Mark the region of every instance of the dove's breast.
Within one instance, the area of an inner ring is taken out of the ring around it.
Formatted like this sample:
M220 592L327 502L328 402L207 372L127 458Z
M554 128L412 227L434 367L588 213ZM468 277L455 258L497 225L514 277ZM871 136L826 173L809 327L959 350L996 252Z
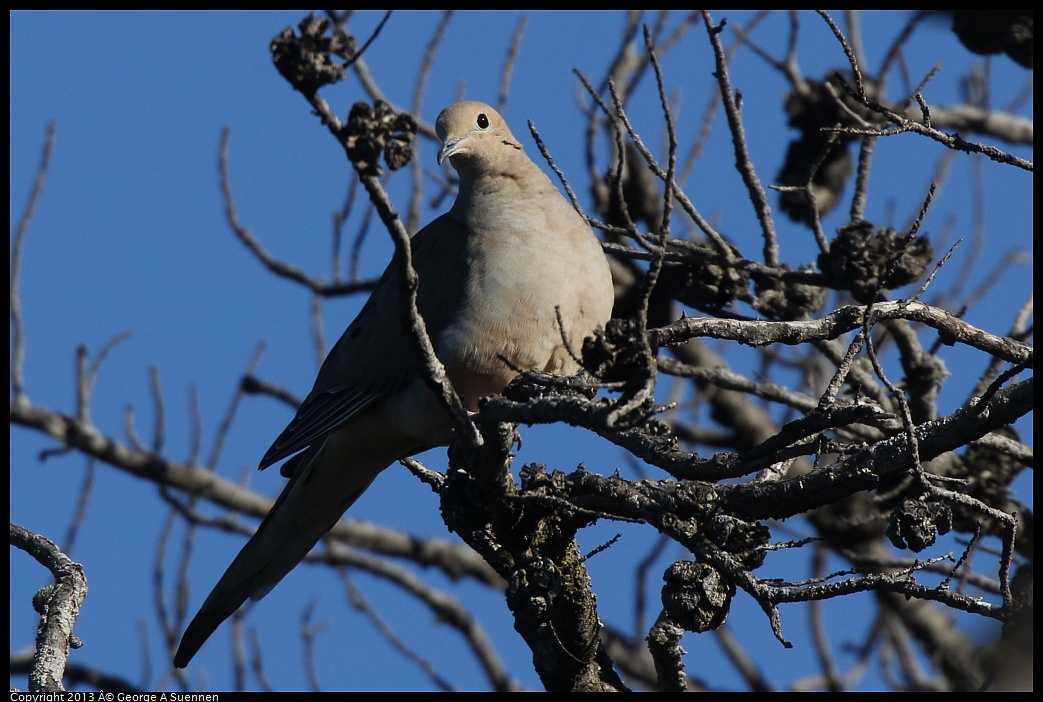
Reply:
M562 324L572 349L578 354L584 337L609 320L614 293L607 261L593 232L564 199L555 192L556 200L535 209L526 202L499 197L497 207L484 207L482 222L467 222L468 238L464 305L435 338L436 349L456 389L473 411L479 397L500 392L519 371L535 369L561 374L572 374L580 369L562 343ZM560 310L561 325L556 310Z

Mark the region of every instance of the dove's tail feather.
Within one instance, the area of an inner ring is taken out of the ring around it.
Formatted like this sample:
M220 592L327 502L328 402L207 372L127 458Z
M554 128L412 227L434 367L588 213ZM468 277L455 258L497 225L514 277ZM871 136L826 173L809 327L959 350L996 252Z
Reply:
M372 455L352 455L347 461L344 451L334 450L338 437L334 434L324 442L291 459L299 462L293 475L270 512L227 569L185 631L174 659L176 668L184 668L216 629L248 599L259 600L302 560L312 548L332 527L379 473L392 462L394 458Z

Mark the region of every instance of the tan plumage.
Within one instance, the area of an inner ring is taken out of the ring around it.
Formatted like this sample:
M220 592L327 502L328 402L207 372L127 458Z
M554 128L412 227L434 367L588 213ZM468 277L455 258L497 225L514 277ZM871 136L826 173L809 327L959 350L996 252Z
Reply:
M614 294L607 262L593 232L524 151L499 114L481 102L459 102L442 111L435 127L442 144L438 161L448 158L460 176L459 191L452 209L423 228L412 239L414 266L419 276L418 306L438 355L454 387L469 409L476 410L479 397L501 392L519 368L569 374L580 370L563 346L555 312L558 305L572 346L609 320ZM383 469L399 459L451 441L452 433L444 410L421 378L400 312L397 273L389 265L370 298L327 357L310 392L297 413L260 462L261 469L289 457L281 472L291 478L270 512L218 582L186 630L173 662L183 668L218 626L247 600L263 598L308 552Z

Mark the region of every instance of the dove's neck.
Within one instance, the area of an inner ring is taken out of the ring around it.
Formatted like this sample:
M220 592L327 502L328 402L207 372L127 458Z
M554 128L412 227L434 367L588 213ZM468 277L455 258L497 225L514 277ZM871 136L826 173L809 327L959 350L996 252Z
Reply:
M457 198L451 210L452 215L457 221L468 223L473 213L493 211L502 208L505 203L524 207L524 203L553 193L559 194L547 176L526 155L518 153L519 158L505 159L499 163L483 164L483 168L468 168L458 169L460 180Z

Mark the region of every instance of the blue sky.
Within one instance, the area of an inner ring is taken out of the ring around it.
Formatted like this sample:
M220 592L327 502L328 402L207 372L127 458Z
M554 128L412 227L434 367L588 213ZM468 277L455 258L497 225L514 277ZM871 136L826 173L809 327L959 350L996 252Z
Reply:
M328 275L331 222L352 176L342 152L270 64L269 39L304 12L231 13L16 12L11 14L11 220L13 233L34 177L47 124L56 119L59 129L47 182L26 242L20 293L27 324L26 380L29 398L41 406L73 412L75 349L83 343L95 354L116 334L134 332L104 362L92 396L91 415L103 432L125 441L125 409L133 405L137 433L149 440L153 418L148 369L158 367L166 406L165 455L184 461L192 454L191 393L197 395L204 429L200 459L210 454L213 434L241 374L260 341L267 345L257 374L303 396L316 373L306 290L272 276L236 241L225 223L216 170L218 135L229 126L231 178L241 219L273 254L319 276ZM142 685L163 685L166 664L150 599L154 545L167 514L152 485L99 465L88 514L72 556L85 566L91 589L76 631L87 644L73 658ZM525 121L533 120L560 167L585 184L575 68L599 82L611 60L624 19L621 12L533 12L518 59L504 116L538 160ZM319 597L316 618L328 622L319 677L326 689L429 689L432 684L343 602L341 581L317 568L300 567L255 608L272 683L282 690L303 687L297 626L302 605ZM969 270L977 282L1013 249L1032 255L1032 175L960 154L927 222L938 250L964 236L949 270ZM460 12L452 21L432 70L420 117L428 122L457 97L496 102L507 44L521 15L505 12ZM54 441L11 427L11 520L62 543L85 474L85 461L72 455L36 460ZM685 189L705 214L746 251L759 251L757 222L734 170L730 139L720 118ZM943 150L908 136L878 146L868 218L901 226L915 214ZM458 637L399 592L361 574L356 582L402 635L458 686L482 690L483 682L460 651ZM772 181L791 135L778 111L783 84L752 52L743 51L732 68L733 86L742 90L750 148L762 179ZM409 107L424 48L441 14L397 11L365 58L391 102ZM351 516L424 536L446 536L435 497L404 470L393 466L351 511ZM232 480L248 474L255 489L273 495L283 483L275 471L257 474L251 469L291 414L272 400L246 399L216 468ZM689 144L699 128L712 85L713 58L700 23L662 60L682 139ZM814 669L801 611L782 610L796 649L784 650L775 642L759 609L739 595L729 624L748 647L775 650L761 662L770 681L781 686ZM565 471L582 462L604 474L630 465L622 452L571 430L527 429L518 463L537 461ZM944 56L943 72L927 87L926 100L940 106L958 101L959 78L974 61L941 26L921 30L906 67L914 85ZM512 672L527 686L539 686L501 598L469 587L440 583L465 602L474 602ZM966 312L967 321L1004 335L1032 280L1031 258L1007 268L1002 280ZM28 599L47 579L25 554L11 552L11 650L30 645L35 626ZM191 569L195 608L242 543L238 537L201 533ZM820 18L802 12L801 66L813 76L845 63ZM590 565L604 620L625 625L629 589L613 581L617 566L594 558ZM228 633L225 627L188 670L195 686L227 689ZM686 637L692 674L716 685L737 685L710 636ZM867 50L875 66L905 15L879 13L863 16ZM645 81L631 117L652 146L663 143L653 85ZM1006 105L1023 87L1027 73L1003 57L993 60L994 105ZM783 260L802 263L814 246L809 234L778 217ZM331 345L364 301L356 297L324 303L326 340ZM362 253L363 276L379 274L391 252L387 237L371 234ZM754 38L779 56L788 26L780 14L757 29ZM324 93L340 114L365 96L351 79ZM954 375L977 377L984 359L956 352L946 361ZM978 176L988 183L981 222L962 209ZM628 530L619 548L644 554L649 535ZM620 530L609 524L584 535L584 548L591 549ZM383 13L363 11L351 27L365 38ZM410 176L402 172L388 188L404 211ZM749 352L722 345L717 350L739 369L749 364ZM437 172L434 146L426 141L418 152L426 171ZM942 404L950 410L964 401L968 388L956 383ZM847 619L857 600L827 606L838 619ZM430 467L444 469L444 452L423 457ZM973 244L978 224L987 232L983 246ZM843 221L839 211L826 224L827 234ZM1032 99L1019 112L1032 118ZM944 271L936 286L951 287ZM1022 496L1031 505L1031 483Z

